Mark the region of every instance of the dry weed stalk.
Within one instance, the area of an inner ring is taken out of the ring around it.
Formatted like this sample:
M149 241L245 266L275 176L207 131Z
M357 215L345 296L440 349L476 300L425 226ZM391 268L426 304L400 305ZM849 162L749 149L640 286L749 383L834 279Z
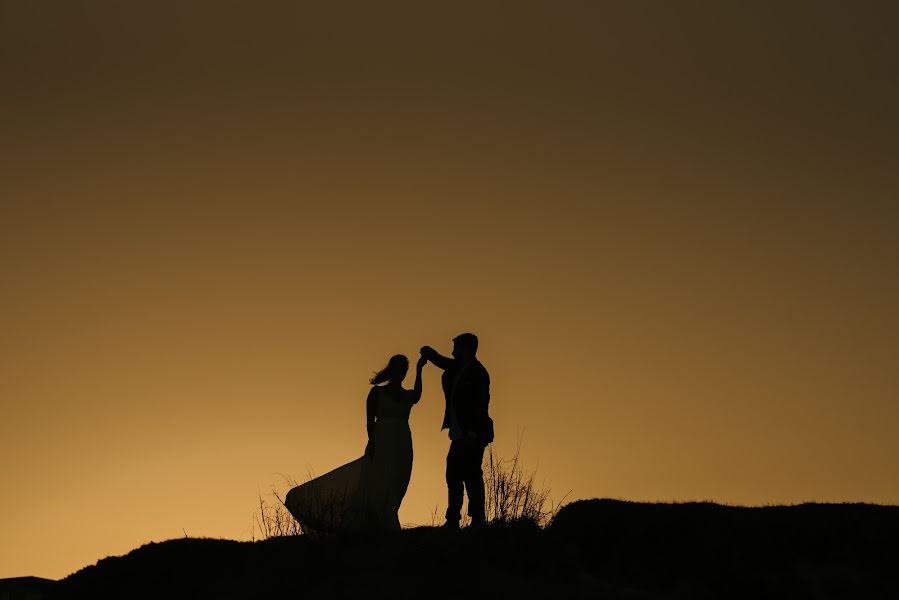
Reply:
M485 509L487 521L493 523L509 523L525 521L531 522L542 528L550 522L561 506L561 501L556 504L552 502L549 488L543 483L538 487L535 480L536 470L526 474L520 459L522 436L520 436L513 456L508 459L502 459L496 455L493 446L489 446L484 472L485 486Z
M257 537L256 532L260 533L258 539L267 539L278 537L299 535L303 533L300 523L289 513L284 505L284 499L278 492L276 486L272 485L270 493L265 497L260 491L258 496L259 504L258 512L254 516L254 521L251 528L251 540L255 541ZM282 475L285 484L289 489L299 485L294 479L288 476Z

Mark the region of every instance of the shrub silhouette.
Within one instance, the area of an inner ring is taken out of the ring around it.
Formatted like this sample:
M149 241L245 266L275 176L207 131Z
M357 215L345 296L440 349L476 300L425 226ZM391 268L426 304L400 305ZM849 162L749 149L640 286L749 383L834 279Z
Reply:
M258 495L259 509L254 513L251 525L251 540L255 541L257 537L264 540L279 537L301 535L303 532L301 524L291 515L284 505L284 499L273 484L266 498L260 491ZM284 484L291 488L297 486L298 482L289 476L283 474Z
M536 485L536 471L526 472L520 459L521 439L520 437L512 458L503 459L496 455L493 445L489 446L484 468L486 511L486 518L489 523L501 523L505 524L524 521L542 528L546 526L557 512L562 503L553 505L549 489L545 484Z

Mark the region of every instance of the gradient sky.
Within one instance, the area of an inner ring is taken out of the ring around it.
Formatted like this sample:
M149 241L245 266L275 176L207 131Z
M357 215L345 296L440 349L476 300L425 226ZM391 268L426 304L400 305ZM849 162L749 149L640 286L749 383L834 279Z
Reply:
M367 378L397 352L414 357L423 343L448 353L453 335L471 330L481 337L481 359L490 370L497 453L508 457L523 434L522 457L559 499L705 500L744 504L844 501L899 503L899 276L899 5L890 1L453 3L444 7L376 3L222 2L0 2L0 521L0 576L61 577L110 554L182 535L248 539L259 493L355 459L364 449ZM443 404L437 368L428 367L423 400L411 416L416 462L400 521L423 524L445 509Z

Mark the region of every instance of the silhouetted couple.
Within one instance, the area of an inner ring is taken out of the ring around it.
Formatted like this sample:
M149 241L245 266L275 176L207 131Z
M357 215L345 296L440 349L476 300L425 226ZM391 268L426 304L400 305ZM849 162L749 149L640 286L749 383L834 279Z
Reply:
M478 339L474 334L465 333L454 338L452 357L443 356L429 346L421 347L413 390L403 389L402 384L408 372L410 361L403 355L392 356L387 365L370 380L372 386L366 401L368 443L362 457L290 490L284 504L307 531L399 530L400 526L397 514L410 480L413 460L412 439L408 421L411 409L420 399L422 394L421 371L429 361L443 370L442 385L446 403L442 429L447 429L451 441L446 464L448 502L445 527L458 529L465 491L468 495L468 514L473 524L484 523L485 505L482 465L485 447L494 440L493 423L488 413L490 380L487 370L476 358Z

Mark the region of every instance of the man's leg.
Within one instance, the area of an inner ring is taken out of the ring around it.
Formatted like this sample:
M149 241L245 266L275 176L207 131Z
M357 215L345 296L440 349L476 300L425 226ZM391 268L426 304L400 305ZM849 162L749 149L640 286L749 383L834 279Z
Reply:
M464 488L464 449L460 440L452 440L447 457L446 478L448 490L448 504L446 514L447 525L457 525L461 518L461 511L463 502Z
M468 497L468 514L473 524L485 522L485 494L482 465L485 447L477 443L466 447L464 482Z

